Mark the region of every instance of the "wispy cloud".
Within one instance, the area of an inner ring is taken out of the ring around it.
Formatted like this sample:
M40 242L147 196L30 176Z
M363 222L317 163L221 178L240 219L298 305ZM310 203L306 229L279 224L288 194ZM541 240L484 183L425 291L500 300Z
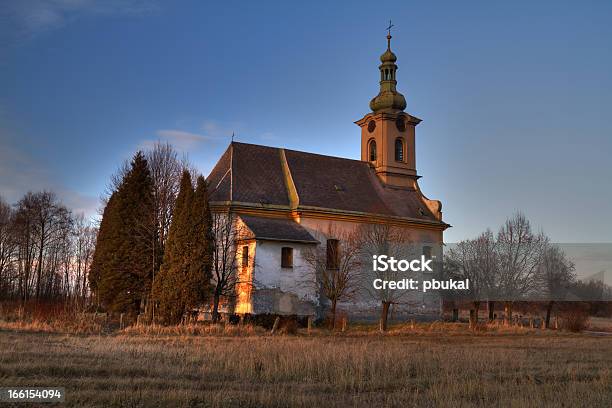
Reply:
M163 129L156 131L156 135L162 140L168 142L178 149L181 150L189 150L195 148L199 144L203 142L212 140L213 138L206 135L175 129ZM155 141L148 140L143 143L150 145L155 143Z
M154 132L158 139L146 139L139 144L139 147L146 149L150 148L160 141L169 143L179 150L185 152L196 149L207 142L230 142L232 134L238 134L239 125L235 124L231 125L222 124L216 121L210 120L205 120L200 126L195 128L195 131L179 129L161 129Z
M3 19L13 31L13 36L18 39L30 38L44 32L60 28L69 23L85 16L96 15L104 16L115 15L131 15L135 16L153 14L160 9L158 1L154 0L3 0Z
M206 120L201 124L201 129L204 133L210 137L220 139L230 139L233 134L235 135L239 133L242 128L242 125L238 123L220 124L219 122L212 120Z

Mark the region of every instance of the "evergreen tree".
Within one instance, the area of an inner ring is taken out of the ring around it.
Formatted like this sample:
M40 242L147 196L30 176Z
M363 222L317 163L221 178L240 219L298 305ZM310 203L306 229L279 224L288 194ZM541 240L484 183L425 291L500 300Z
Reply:
M197 183L191 214L192 228L192 248L190 268L189 273L186 280L187 286L186 296L188 309L196 307L207 298L211 290L212 264L212 253L214 240L212 236L212 217L208 203L207 183L203 176L198 176Z
M163 262L154 282L154 296L159 305L158 314L165 323L176 323L180 321L185 309L185 300L182 293L183 285L181 276L188 267L189 252L188 247L188 235L190 210L194 195L191 177L188 171L184 171L181 179L179 193L177 197L165 249Z
M154 294L159 303L159 314L165 323L174 324L179 322L186 312L199 306L203 302L210 287L211 265L210 212L208 206L208 199L205 180L202 176L198 178L197 187L194 193L190 173L186 170L183 174L166 246L163 263L154 285Z
M103 305L113 312L138 312L150 291L154 262L154 250L157 245L152 189L152 181L146 160L140 151L134 156L130 167L108 204L103 216L104 232L96 245L95 264L93 276L96 294Z
M100 284L101 278L105 271L112 269L111 264L113 260L113 247L114 239L113 234L114 226L113 228L114 221L111 221L116 213L116 193L113 193L109 199L104 210L97 237L92 262L89 273L89 284L94 297L100 302L98 291Z

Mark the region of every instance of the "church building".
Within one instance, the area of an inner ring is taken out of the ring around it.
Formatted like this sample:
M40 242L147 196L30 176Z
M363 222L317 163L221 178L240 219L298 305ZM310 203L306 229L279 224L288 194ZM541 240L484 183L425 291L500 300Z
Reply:
M321 315L326 303L317 289L316 274L305 258L305 252L321 247L328 256L333 256L344 231L352 231L363 224L387 224L405 230L428 256L440 256L444 230L450 226L442 220L442 206L440 201L428 199L419 189L416 161L415 129L421 120L405 111L406 99L396 88L397 57L391 50L391 34L387 38L387 48L380 58L380 91L369 103L371 111L355 122L361 133L361 158L357 160L273 147L236 142L231 143L208 176L210 203L213 213L231 214L236 223L245 233L237 245L236 256L242 278L237 290L236 302L226 312L241 314L272 314ZM433 294L427 296L416 292L406 307L406 313L418 312L435 315L440 311L440 298ZM381 303L369 298L364 293L362 297L340 306L344 313L361 316L377 314ZM334 266L333 259L326 264Z

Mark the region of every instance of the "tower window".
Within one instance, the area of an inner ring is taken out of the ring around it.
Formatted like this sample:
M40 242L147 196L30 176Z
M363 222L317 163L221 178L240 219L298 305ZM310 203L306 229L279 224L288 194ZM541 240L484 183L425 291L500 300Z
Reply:
M404 144L402 139L401 138L397 138L395 142L395 160L399 162L403 162L404 160Z
M369 144L369 161L376 161L377 157L376 145L376 141L372 139Z
M282 247L281 250L281 267L284 268L292 268L293 266L293 248L289 247Z
M339 241L336 239L328 239L326 245L326 263L327 269L334 270L339 269Z

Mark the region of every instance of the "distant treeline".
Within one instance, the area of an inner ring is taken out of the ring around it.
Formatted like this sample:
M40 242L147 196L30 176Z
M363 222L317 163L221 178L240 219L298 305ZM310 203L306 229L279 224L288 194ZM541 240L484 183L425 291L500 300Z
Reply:
M69 299L84 301L89 293L87 274L91 263L96 239L97 229L84 219L83 214L75 215L59 201L54 193L49 191L28 192L12 207L0 196L0 300L46 300Z
M513 302L531 302L535 305L544 305L546 312L546 324L548 328L552 308L559 302L593 302L592 312L598 310L601 301L612 301L612 289L601 281L580 281L576 276L574 263L570 260L559 246L552 244L547 236L542 232L537 233L532 230L529 220L521 213L517 213L504 223L496 234L488 230L473 239L464 240L446 252L444 259L444 273L447 277L459 279L470 279L470 290L461 292L443 292L446 301L464 305L468 302L476 320L482 302L488 302L489 317L493 318L494 302L504 302L505 318L511 318Z

